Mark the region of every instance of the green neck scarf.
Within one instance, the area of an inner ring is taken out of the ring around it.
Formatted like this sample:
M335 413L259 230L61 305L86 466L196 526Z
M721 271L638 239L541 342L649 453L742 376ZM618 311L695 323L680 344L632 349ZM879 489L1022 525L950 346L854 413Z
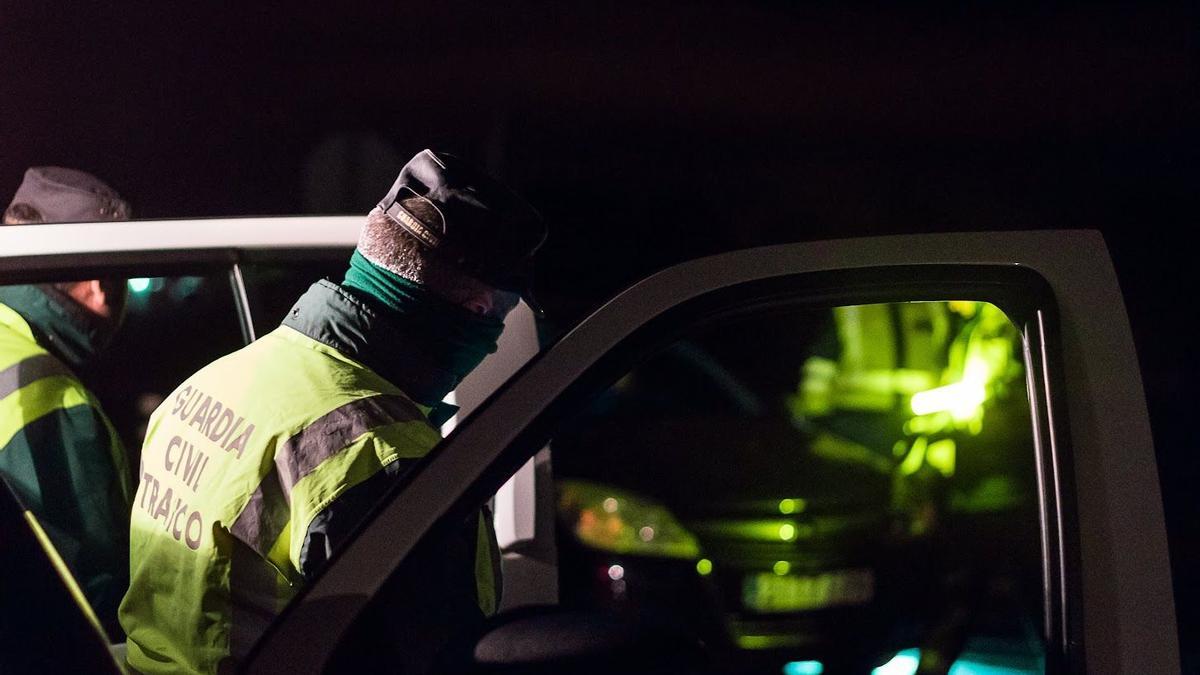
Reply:
M503 320L479 316L441 298L419 284L374 264L355 249L342 286L371 299L388 310L434 365L453 373L461 380L488 355L496 351L498 339L504 328Z

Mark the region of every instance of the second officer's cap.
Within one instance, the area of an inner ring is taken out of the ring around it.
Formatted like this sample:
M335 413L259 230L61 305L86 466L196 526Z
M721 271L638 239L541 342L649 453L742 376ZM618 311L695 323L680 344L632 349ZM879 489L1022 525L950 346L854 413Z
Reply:
M23 181L12 199L12 205L25 204L37 211L44 223L118 220L130 219L131 208L112 188L91 174L74 169L52 166L30 167L25 173Z

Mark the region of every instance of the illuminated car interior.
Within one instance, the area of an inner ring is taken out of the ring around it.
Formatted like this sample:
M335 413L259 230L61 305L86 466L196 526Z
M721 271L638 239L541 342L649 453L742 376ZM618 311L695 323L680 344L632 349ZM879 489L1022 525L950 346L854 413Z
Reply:
M951 674L1042 672L1045 652L1039 636L1041 593L1033 445L1019 334L999 308L982 302L924 302L771 313L730 320L684 335L626 374L560 430L552 442L558 513L559 585L563 606L613 610L685 625L711 647L724 672L804 673L873 671L882 675L938 671L949 663Z

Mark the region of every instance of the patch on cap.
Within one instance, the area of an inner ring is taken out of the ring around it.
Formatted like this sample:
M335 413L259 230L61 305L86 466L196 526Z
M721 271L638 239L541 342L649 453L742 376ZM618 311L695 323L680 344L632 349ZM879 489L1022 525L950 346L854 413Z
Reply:
M384 212L425 245L431 248L436 248L442 243L442 234L446 232L446 222L444 216L434 203L405 185L401 189L402 195L406 192L412 196L403 196L391 204Z
M378 206L390 220L459 271L499 289L527 292L535 253L546 237L546 227L536 210L507 186L453 155L426 150L417 154L402 169L391 189Z

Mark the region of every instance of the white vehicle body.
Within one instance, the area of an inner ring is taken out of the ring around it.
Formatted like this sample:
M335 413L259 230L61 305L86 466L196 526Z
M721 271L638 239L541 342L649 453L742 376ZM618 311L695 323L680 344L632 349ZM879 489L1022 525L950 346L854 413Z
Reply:
M463 505L466 493L497 494L497 531L509 553L506 606L555 600L553 537L535 458L545 443L535 432L550 408L605 358L657 324L672 322L678 308L701 307L712 298L758 301L764 285L802 299L819 295L844 303L944 298L966 288L986 299L991 292L1024 306L1018 324L1024 335L1041 493L1045 641L1054 669L1073 672L1178 672L1179 656L1167 542L1153 445L1137 359L1119 287L1102 238L1095 232L1043 231L903 236L794 244L725 254L677 265L620 294L530 363L537 350L531 312L514 312L501 347L455 393L463 418L490 396L490 401L460 426L316 581L288 609L244 665L249 673L319 673L359 612L444 514ZM138 261L168 264L173 253L230 265L236 290L240 256L286 251L351 248L356 241L359 217L189 220L0 228L0 284L68 277L71 273L128 272ZM497 465L525 466L514 476Z

